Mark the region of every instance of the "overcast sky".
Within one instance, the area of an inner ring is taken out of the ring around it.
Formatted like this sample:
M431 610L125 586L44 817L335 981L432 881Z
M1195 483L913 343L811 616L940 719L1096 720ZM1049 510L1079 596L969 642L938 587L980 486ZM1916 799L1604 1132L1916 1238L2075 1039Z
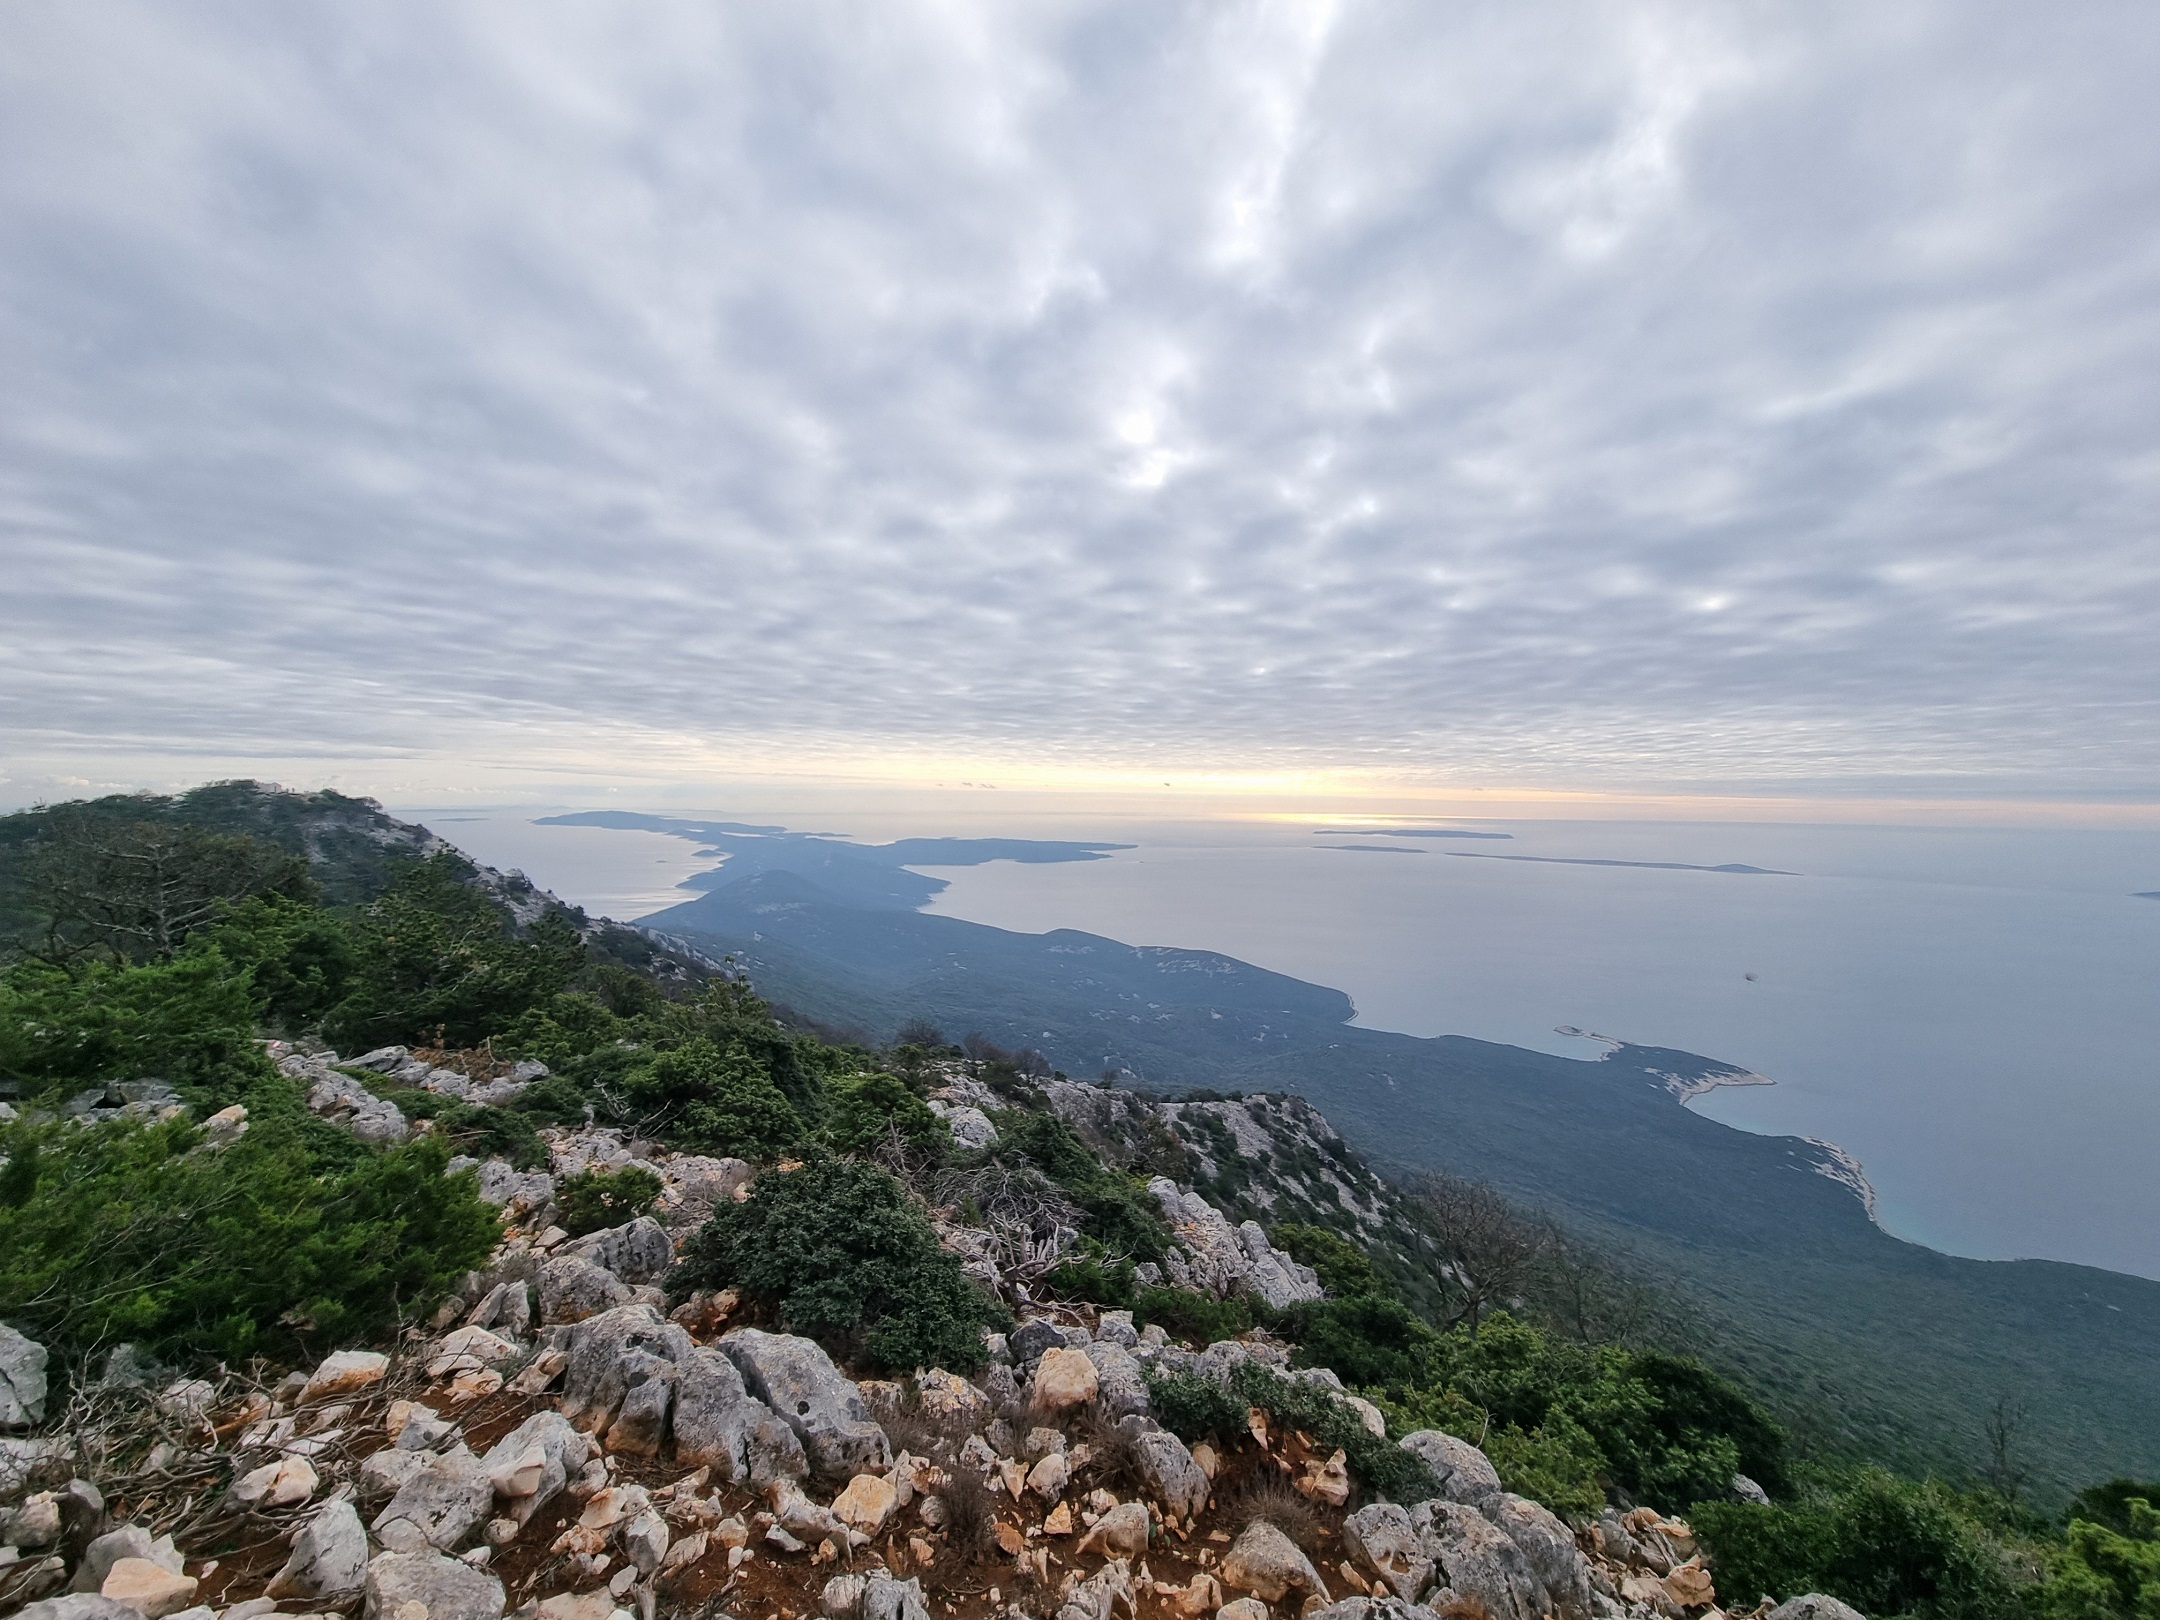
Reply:
M2160 798L2160 10L2138 3L1569 4L600 4L71 2L0 8L0 798L237 768L454 787L514 760L593 782L677 770L1319 772L1586 788L1724 783Z

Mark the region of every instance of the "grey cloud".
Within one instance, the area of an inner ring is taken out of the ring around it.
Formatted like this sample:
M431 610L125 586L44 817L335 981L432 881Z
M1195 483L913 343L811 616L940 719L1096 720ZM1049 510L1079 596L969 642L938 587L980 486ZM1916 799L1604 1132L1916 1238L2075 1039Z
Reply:
M18 758L155 746L427 755L626 727L712 739L1198 765L1369 765L1563 781L1966 776L2117 791L2160 786L2160 547L2155 541L2160 155L2143 107L2160 60L2160 19L2130 3L2043 14L2007 4L1840 5L1798 14L1715 5L649 6L633 14L534 4L111 5L19 11L0 65L0 482L0 729Z

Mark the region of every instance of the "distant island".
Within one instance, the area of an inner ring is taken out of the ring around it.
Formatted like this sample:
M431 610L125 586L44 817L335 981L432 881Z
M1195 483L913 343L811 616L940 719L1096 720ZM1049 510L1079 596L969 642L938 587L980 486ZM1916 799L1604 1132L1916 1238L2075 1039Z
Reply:
M2144 898L2154 900L2160 900L2160 890L2135 892L2131 897L2136 898Z
M1685 863L1592 858L1546 857L1459 851L1441 852L1456 857L1548 864L1570 864L1587 866L1696 871L1748 875L1801 875L1779 869L1768 869L1742 863L1703 865Z
M1316 849L1356 853L1382 853L1420 855L1430 853L1425 850L1405 846L1377 844L1322 844L1312 846Z

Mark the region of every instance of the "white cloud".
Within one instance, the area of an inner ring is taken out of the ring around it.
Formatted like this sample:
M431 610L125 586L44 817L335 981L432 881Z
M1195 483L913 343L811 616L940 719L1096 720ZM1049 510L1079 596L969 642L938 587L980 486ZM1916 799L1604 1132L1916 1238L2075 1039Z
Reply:
M633 14L525 2L232 8L114 3L21 13L0 69L0 750L62 774L128 748L461 758L575 746L594 768L656 736L727 749L1312 769L1357 766L1569 781L1980 775L2041 786L2160 787L2160 546L2153 535L2151 421L2160 420L2160 155L2143 135L2160 22L2130 3L2042 21L2009 4L1823 7L1801 22L1720 5L653 5Z

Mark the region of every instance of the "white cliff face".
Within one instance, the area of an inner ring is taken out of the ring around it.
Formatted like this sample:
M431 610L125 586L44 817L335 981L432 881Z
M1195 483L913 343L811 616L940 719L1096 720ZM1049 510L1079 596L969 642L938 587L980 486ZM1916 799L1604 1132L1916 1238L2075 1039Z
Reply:
M1178 1246L1163 1260L1164 1271L1179 1285L1224 1297L1244 1293L1258 1297L1275 1309L1323 1297L1317 1273L1271 1245L1258 1223L1250 1221L1234 1227L1222 1213L1196 1193L1182 1191L1168 1177L1156 1177L1147 1188L1160 1205Z

